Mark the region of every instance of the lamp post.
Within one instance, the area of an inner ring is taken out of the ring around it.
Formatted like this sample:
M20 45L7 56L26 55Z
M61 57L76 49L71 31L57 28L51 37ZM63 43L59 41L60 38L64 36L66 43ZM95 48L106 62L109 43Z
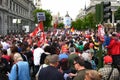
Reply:
M116 26L114 25L115 21L115 16L114 16L116 9L111 9L112 13L112 24L114 29L115 27L115 33L116 31Z

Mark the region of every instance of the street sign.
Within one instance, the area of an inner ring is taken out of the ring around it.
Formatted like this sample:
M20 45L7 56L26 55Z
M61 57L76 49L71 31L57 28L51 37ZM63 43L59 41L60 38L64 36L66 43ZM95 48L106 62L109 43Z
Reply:
M43 21L47 20L46 19L45 14L45 12L38 12L37 15L38 22Z

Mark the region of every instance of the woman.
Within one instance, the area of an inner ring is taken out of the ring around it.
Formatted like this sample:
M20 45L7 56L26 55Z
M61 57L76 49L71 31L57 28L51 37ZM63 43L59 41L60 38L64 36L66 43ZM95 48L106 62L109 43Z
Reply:
M8 74L9 80L30 80L30 75L29 66L28 62L23 61L23 59L20 54L21 53L15 53L13 57L14 63L15 63L12 67L11 72Z

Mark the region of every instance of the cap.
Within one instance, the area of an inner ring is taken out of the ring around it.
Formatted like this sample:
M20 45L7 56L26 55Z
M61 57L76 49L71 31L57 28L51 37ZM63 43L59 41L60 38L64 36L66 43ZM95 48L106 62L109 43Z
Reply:
M111 56L108 55L104 57L104 63L106 64L114 62L113 61Z

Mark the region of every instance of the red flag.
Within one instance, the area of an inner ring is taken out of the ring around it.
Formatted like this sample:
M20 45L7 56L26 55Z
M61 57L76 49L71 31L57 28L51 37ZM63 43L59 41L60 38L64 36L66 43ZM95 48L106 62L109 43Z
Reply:
M38 29L41 31L44 31L43 22L41 21L38 25Z
M33 37L37 35L40 31L44 31L43 23L42 20L34 30L31 34L30 32L30 36Z
M54 25L54 28L57 28L58 24L56 23L54 23L53 27Z
M36 34L37 34L39 29L38 28L37 26L32 33L30 33L31 38L32 37L36 36Z
M40 39L38 42L38 46L40 46L47 42L45 33L43 32L41 32Z
M72 27L71 30L71 32L74 32L74 27Z

